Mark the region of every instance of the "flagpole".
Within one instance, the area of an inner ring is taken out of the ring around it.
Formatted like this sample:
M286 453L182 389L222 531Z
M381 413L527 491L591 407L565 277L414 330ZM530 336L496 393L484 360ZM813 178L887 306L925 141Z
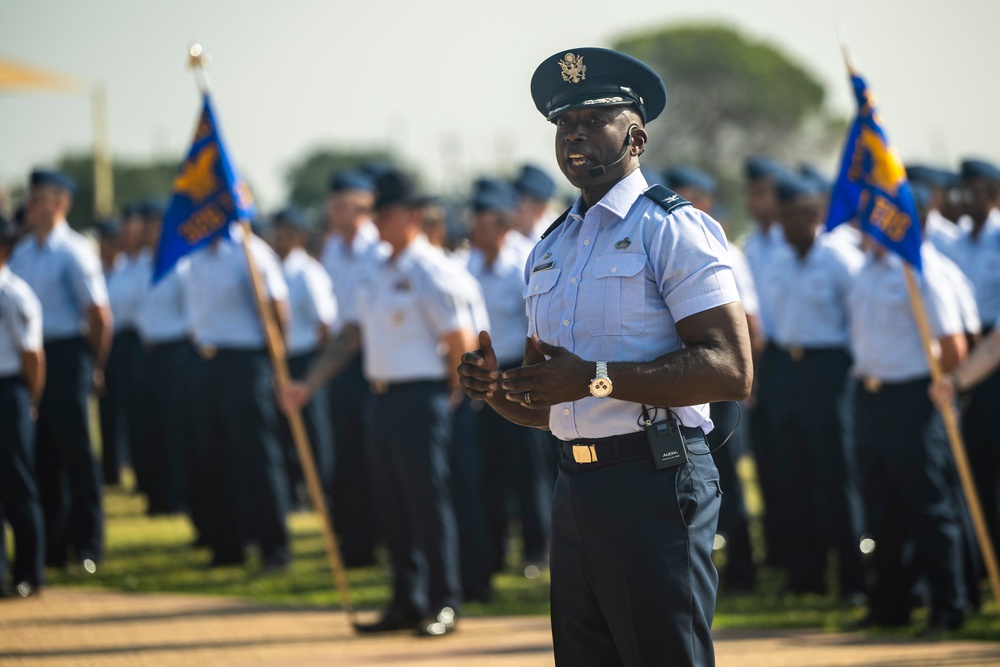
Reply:
M286 415L305 479L311 503L320 517L325 548L333 577L341 598L341 604L352 627L356 625L356 617L342 560L321 484L300 409L289 411ZM265 295L263 282L260 271L250 249L252 234L249 221L244 220L240 223L242 244L258 312L260 316L269 355L273 368L277 387L279 391L290 381L284 344L274 311ZM206 68L210 61L198 43L189 48L189 66L194 70L197 83L203 95L208 92L209 86Z
M969 464L967 454L952 403L941 405L940 409L963 490L972 520L979 547L986 567L995 602L1000 609L1000 571ZM912 269L908 262L903 262L904 271L909 297L920 335L932 380L936 382L943 378L939 363L932 350L932 339L922 299L916 284Z

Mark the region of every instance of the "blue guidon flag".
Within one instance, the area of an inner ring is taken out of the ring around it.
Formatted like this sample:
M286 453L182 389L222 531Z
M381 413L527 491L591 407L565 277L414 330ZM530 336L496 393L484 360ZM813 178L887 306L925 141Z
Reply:
M255 211L250 191L230 159L218 127L209 95L205 93L203 108L189 153L179 169L173 185L173 193L163 220L163 228L156 255L152 279L154 283L166 275L182 257L208 244L214 239L226 233L231 222L251 218Z
M920 247L921 243L921 226L916 204L903 164L890 144L875 105L875 100L864 79L851 70L851 79L859 110L847 136L838 177L832 191L826 227L829 231L843 222L856 218L860 220L860 228L889 250L899 255L917 271L921 271Z

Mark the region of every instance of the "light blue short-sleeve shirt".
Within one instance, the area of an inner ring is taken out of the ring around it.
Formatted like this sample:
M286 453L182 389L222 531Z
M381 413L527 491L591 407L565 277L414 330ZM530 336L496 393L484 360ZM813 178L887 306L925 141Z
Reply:
M875 378L887 382L904 382L928 377L929 371L922 343L907 289L902 259L890 252L880 258L870 251L866 256L865 263L855 279L848 299L854 375ZM923 275L914 273L932 334L935 338L963 333L963 323L946 278L942 273L940 256L931 243L925 242L921 248Z
M190 270L190 259L185 257L180 259L171 271L158 281L155 285L151 285L152 273L152 266L145 279L150 286L140 307L137 322L138 331L144 343L152 345L176 342L189 336L191 331L190 318L183 285Z
M855 278L864 261L864 254L854 247L840 243L823 234L816 239L807 254L801 259L789 244L772 254L770 265L763 271L762 290L771 306L772 318L771 340L783 347L830 348L848 348L849 343L847 299Z
M91 306L108 306L108 295L102 268L96 251L90 242L69 227L65 221L59 221L43 243L39 244L35 235L30 234L16 245L9 262L10 269L25 281L35 294L41 304L43 312L43 334L46 342L64 340L83 336L87 331L86 312Z
M360 288L367 280L375 266L388 256L389 252L387 245L381 241L376 227L370 220L362 225L348 245L340 235L331 235L326 241L319 260L332 280L335 299L339 309L338 320L339 326L358 321L358 314L354 308Z
M337 316L337 306L330 278L320 263L311 257L302 248L295 248L283 260L282 265L288 288L291 319L287 336L287 348L290 355L301 354L315 350L319 346L321 329L330 330L334 326Z
M642 195L648 184L638 169L615 185L604 198L581 215L582 199L575 204L562 224L533 248L525 270L526 285L524 293L531 334L591 361L649 361L683 348L675 323L703 311L740 300L729 262L728 244L721 226L708 215L688 205L668 213L655 202ZM562 440L606 437L640 431L641 405L612 397L602 399L589 397L551 407L549 423L552 433ZM669 406L685 426L703 428L707 433L712 427L707 405Z
M200 249L190 256L190 268L183 281L185 301L190 305L190 320L196 344L222 348L252 350L265 348L265 339L241 240L237 238L223 239L219 242ZM272 300L287 301L288 291L278 258L267 244L256 236L250 236L250 248L261 274L265 292Z
M750 268L751 274L757 289L760 322L761 330L765 338L770 339L773 326L771 304L762 293L762 286L764 275L773 255L787 246L782 227L780 223L775 222L770 225L765 234L757 227L745 238L742 250Z
M150 288L152 269L152 259L148 252L142 251L132 258L122 252L107 278L109 301L114 318L114 330L116 334L126 331L137 329L140 309Z
M968 278L973 288L978 313L982 321L991 322L1000 316L1000 226L988 223L982 229L978 237L974 238L970 230L964 231L955 239L949 242L936 244L944 254L958 266Z
M489 331L496 356L502 362L511 363L515 361L519 364L523 358L528 325L524 302L524 268L526 256L519 245L510 245L506 241L492 264L487 266L484 256L480 251L474 250L469 254L468 269L480 285L488 313L490 325Z
M26 282L13 273L6 265L0 268L0 378L20 375L22 371L22 353L41 350L43 345L42 322L42 311L40 303Z
M419 236L394 259L382 258L367 282L362 285L356 299L364 351L363 369L368 381L403 382L422 380L444 380L452 373L440 344L444 335L473 326L462 288L454 279L450 261L442 251L430 245L424 237Z

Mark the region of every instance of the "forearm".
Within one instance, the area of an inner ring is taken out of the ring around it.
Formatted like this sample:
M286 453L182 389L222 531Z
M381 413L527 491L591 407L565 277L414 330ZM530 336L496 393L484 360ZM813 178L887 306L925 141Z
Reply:
M101 371L105 368L112 341L112 317L109 307L93 306L87 312L88 329L87 334L87 342L93 358L95 367Z
M23 352L21 356L22 366L22 375L29 390L31 397L32 406L36 406L39 404L44 387L45 379L45 360L43 351L34 351L32 352Z
M608 364L608 374L614 385L612 396L617 399L650 405L679 407L728 400L739 401L748 397L752 380L752 370L740 362L726 349L711 345L699 345L672 352L650 362L617 362ZM581 397L590 394L585 383L581 390Z
M543 430L549 430L549 409L532 409L505 398L505 394L501 391L485 401L490 407L507 420L519 425L536 428Z
M311 393L337 375L350 363L360 350L360 330L356 324L346 324L339 334L325 345L319 357L313 365L305 380L305 385Z
M1000 331L995 331L981 339L964 362L952 371L952 375L955 380L957 388L967 390L978 384L991 374L1000 362Z

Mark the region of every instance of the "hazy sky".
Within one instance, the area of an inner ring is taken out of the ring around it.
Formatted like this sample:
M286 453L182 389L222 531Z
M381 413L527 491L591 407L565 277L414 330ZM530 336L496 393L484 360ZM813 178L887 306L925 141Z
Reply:
M853 111L835 27L839 23L877 96L892 139L904 159L951 165L969 154L1000 162L996 34L1000 21L1000 2L965 0L942 2L890 0L701 0L697 2L596 0L463 2L382 0L270 1L0 0L0 56L102 82L108 88L112 149L117 158L143 159L186 152L200 106L196 86L185 66L188 45L199 40L215 61L210 70L217 113L234 157L267 209L281 204L287 167L313 145L393 146L439 190L488 171L511 170L522 160L532 160L558 174L553 157L553 128L534 110L528 84L536 65L553 53L581 46L605 46L620 35L681 21L722 21L776 45L800 61L827 85L832 105L846 116ZM89 100L57 93L0 94L0 184L21 183L32 166L48 164L67 149L86 149L92 139ZM669 109L649 130L670 134Z

